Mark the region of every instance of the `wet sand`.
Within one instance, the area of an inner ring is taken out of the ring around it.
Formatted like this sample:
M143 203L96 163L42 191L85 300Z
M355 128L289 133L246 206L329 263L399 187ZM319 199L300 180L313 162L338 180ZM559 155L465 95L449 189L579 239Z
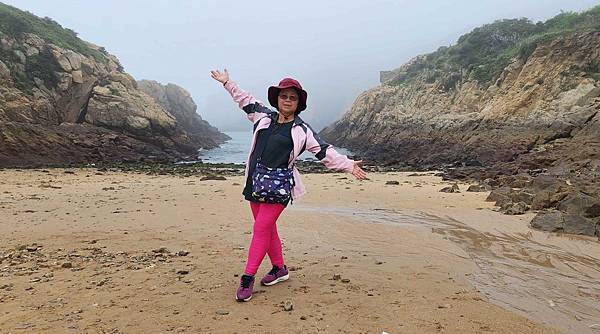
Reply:
M309 193L284 211L278 226L284 245L284 257L291 270L291 280L268 288L256 284L254 298L248 303L235 303L234 295L244 263L252 228L250 208L240 195L243 176L229 177L223 181L202 181L197 177L157 176L106 172L100 173L93 169L52 169L47 172L6 170L0 172L0 333L277 333L284 331L295 333L578 333L600 333L599 278L600 243L592 239L557 236L531 230L527 226L532 215L506 216L493 211L492 205L483 201L488 193L468 193L448 194L437 191L448 184L431 175L410 176L406 173L378 173L362 183L345 174L304 174ZM263 275L271 268L267 257L257 275ZM287 312L283 306L290 301L294 308ZM399 185L384 185L387 180L399 181Z

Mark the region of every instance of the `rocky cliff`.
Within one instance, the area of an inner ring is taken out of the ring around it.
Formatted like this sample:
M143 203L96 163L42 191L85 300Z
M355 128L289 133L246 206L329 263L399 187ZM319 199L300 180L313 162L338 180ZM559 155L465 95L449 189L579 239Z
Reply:
M526 208L542 209L561 208L563 214L577 213L586 228L584 234L600 233L600 213L590 209L600 201L600 59L600 6L584 13L564 13L546 22L534 24L526 20L507 20L481 27L460 38L456 45L442 48L431 54L417 57L396 70L382 73L382 85L362 93L342 119L322 131L323 137L338 145L348 147L383 163L410 165L419 168L448 168L453 177L473 177L503 188L501 204L507 210L517 203ZM555 225L556 231L571 223L560 217ZM577 199L577 205L564 205L563 201Z
M73 31L64 28L49 18L41 19L30 14L0 3L0 166L21 166L45 164L85 163L103 161L137 161L174 160L196 155L197 149L215 147L227 137L189 112L182 118L170 111L156 99L143 92L136 81L124 71L117 58L109 54L102 48L80 40ZM205 127L197 127L201 122ZM189 103L193 104L188 93Z
M197 106L192 98L190 93L183 88L174 84L163 85L155 81L149 80L140 80L138 83L138 88L155 99L164 109L174 116L178 123L186 131L196 140L202 142L216 141L222 142L231 138L220 132L217 128L210 125L207 121L203 120L197 112Z

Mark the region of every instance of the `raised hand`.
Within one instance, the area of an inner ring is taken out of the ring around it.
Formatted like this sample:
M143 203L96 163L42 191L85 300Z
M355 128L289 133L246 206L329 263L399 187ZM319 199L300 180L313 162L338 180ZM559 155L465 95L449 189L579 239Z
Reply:
M224 84L229 80L229 74L226 68L223 73L217 70L212 70L211 73L211 77L216 80Z
M358 161L354 161L354 169L353 167L352 175L356 177L357 179L362 180L367 179L367 177L365 171L359 166L362 162L362 160Z

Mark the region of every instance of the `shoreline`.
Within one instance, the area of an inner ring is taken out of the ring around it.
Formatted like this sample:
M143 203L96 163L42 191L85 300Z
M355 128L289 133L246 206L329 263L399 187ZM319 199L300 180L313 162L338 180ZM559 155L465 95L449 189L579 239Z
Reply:
M0 200L2 243L0 250L0 328L11 330L23 329L43 333L74 331L143 333L157 331L224 333L239 332L268 332L284 326L303 332L338 330L342 332L434 332L559 333L549 319L538 319L534 307L530 314L538 323L497 305L502 285L480 285L499 273L481 269L489 258L474 250L469 240L492 240L491 251L506 249L536 258L541 250L529 249L521 242L498 240L498 232L525 236L530 231L532 244L549 243L577 255L577 248L591 256L599 252L595 242L577 240L574 247L567 239L528 229L527 216L505 216L493 210L484 193L440 194L439 189L450 184L429 173L374 173L369 181L359 182L344 174L303 174L309 193L286 210L279 222L286 262L293 269L290 281L269 288L255 286L255 296L250 303L236 303L233 298L251 235L251 215L247 204L240 196L242 176L225 176L225 180L205 180L195 177L138 174L82 169L69 170L55 169L47 172L0 170ZM578 320L555 317L565 326L590 326L592 308ZM267 257L258 272L259 277L270 269ZM568 309L564 300L556 299L554 309ZM295 305L291 312L281 308L287 300ZM591 285L586 290L591 296L598 285ZM384 185L388 180L397 180L399 185ZM501 270L511 269L510 261Z

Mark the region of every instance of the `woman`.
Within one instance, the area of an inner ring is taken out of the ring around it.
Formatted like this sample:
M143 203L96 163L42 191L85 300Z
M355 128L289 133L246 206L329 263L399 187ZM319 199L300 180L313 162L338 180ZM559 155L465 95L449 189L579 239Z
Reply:
M212 78L220 82L245 112L254 125L253 139L246 167L246 179L243 195L249 201L254 218L253 234L245 270L236 293L236 301L246 301L251 300L255 275L265 255L268 254L273 267L271 271L261 280L261 284L268 286L287 280L289 276L288 267L284 264L281 243L277 230L276 221L290 200L296 199L305 194L305 189L293 161L305 150L312 152L326 167L351 173L359 180L366 179L366 175L359 165L362 161L354 161L336 152L332 146L322 141L309 125L298 116L306 108L307 94L302 88L299 82L290 78L283 79L278 86L271 86L268 90L268 101L278 112L272 111L229 79L229 73L225 68L224 72L211 71Z

